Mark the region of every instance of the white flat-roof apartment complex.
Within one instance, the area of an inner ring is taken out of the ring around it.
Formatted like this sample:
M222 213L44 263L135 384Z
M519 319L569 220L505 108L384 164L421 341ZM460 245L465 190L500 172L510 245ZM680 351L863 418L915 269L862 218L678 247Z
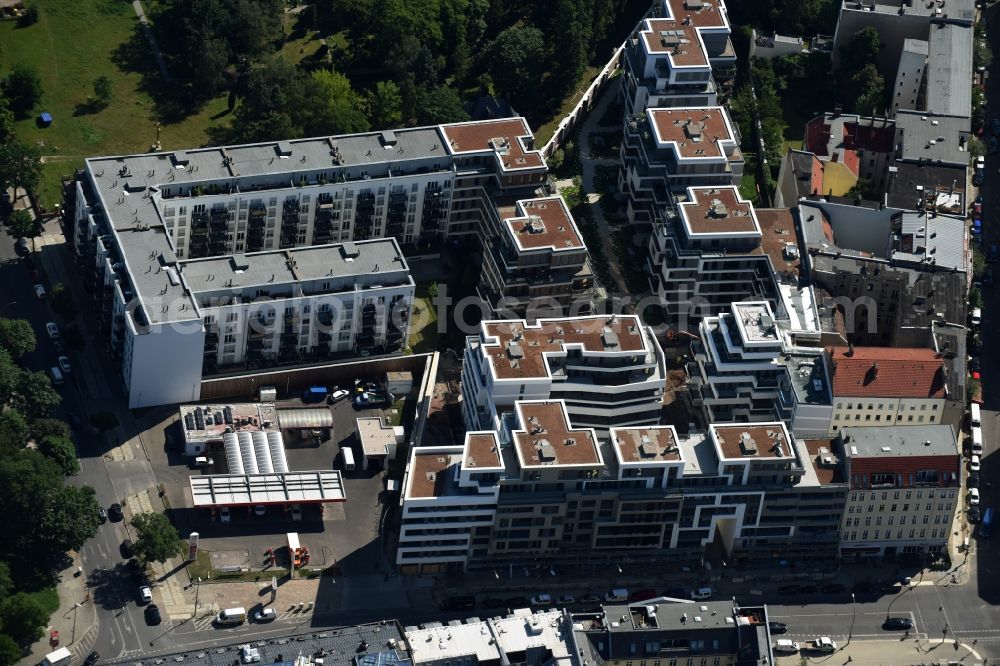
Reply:
M452 236L478 234L484 247L499 230L485 223L497 215L492 197L534 197L548 170L523 118L508 119L236 146L88 159L66 199L66 215L74 226L72 241L84 281L91 293L132 407L197 400L202 375L260 365L307 361L341 353L390 352L403 347L413 288L400 247L430 245ZM276 323L276 330L251 337L251 323ZM332 324L331 312L345 315Z
M615 562L696 562L705 557L721 560L836 556L838 531L846 488L835 467L800 441L794 441L782 423L711 425L707 433L680 438L672 426L614 427L605 438L591 428L574 426L563 401L523 400L502 416L499 430L467 432L464 446L413 448L403 486L401 527L396 561L405 574L464 569L567 566L596 573Z
M564 400L574 425L595 428L605 434L611 426L655 425L660 419L665 378L664 356L653 332L635 315L621 316L597 316L539 320L535 325L519 320L482 322L480 335L467 338L462 378L463 416L468 430L490 430L498 428L499 413L511 409L517 400Z

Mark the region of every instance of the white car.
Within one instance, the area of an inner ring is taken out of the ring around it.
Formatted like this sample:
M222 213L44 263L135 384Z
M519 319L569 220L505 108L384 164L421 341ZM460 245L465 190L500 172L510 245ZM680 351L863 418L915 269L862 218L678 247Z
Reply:
M968 492L968 498L970 506L979 506L980 502L980 494L978 488L970 488Z
M60 334L58 326L53 322L47 322L45 326L49 339L55 340L60 338Z
M194 466L199 467L208 467L213 465L214 461L211 457L199 456L194 458Z
M532 606L548 606L552 604L552 597L548 594L539 594L531 597L530 601Z
M979 455L972 455L970 459L969 466L969 470L972 472L977 472L981 470L981 460Z
M799 643L788 639L778 639L773 647L774 653L791 654L798 653L800 648Z
M70 360L66 355L62 355L57 358L59 369L65 374L71 373L71 365Z
M264 608L254 613L253 618L255 622L267 622L275 620L277 617L277 611L273 608Z
M829 637L823 636L825 637L819 637L810 642L810 647L815 651L829 653L834 653L837 649L837 644Z
M150 603L152 600L152 595L151 588L147 586L143 586L139 588L139 596L142 603Z
M34 290L37 298L41 300L46 298L46 291L44 286L37 282L34 286Z
M981 308L973 308L970 318L972 326L979 326L981 323L981 319L982 313Z
M228 507L222 507L219 512L220 521L223 523L229 523L231 520L231 515L230 511Z
M338 402L346 398L350 395L350 391L339 389L330 394L328 398L328 403L333 404Z

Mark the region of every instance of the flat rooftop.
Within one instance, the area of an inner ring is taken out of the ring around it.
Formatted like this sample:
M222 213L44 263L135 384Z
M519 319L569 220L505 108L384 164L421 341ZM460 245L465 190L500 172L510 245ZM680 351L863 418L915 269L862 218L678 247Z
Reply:
M967 142L970 137L971 121L968 116L937 114L926 111L902 110L896 111L896 123L897 133L901 135L901 160L916 162L924 160L934 163L942 162L948 164L967 166L972 156L967 150Z
M541 152L527 147L533 139L532 132L522 117L443 125L441 129L451 154L457 155L494 152L504 171L524 169L534 169L546 166Z
M943 21L932 26L929 32L928 43L928 52L925 76L926 82L926 97L928 110L968 118L972 112L972 87L968 82L972 80L974 27L968 24L963 25Z
M769 257L774 268L777 273L792 276L798 276L801 264L800 251L796 226L791 210L786 208L755 208L756 218L761 230L761 247L764 253Z
M843 469L843 465L840 461L836 452L835 439L812 439L803 441L807 452L818 481L821 485L846 482Z
M724 459L770 458L775 459L794 459L794 450L788 432L781 422L773 423L754 423L731 425L719 425L713 424L709 426L711 435Z
M744 238L752 238L761 236L761 230L753 205L741 197L736 187L687 188L688 201L679 204L678 208L687 234L689 238L737 237Z
M580 466L593 467L602 465L602 458L599 451L597 438L593 429L573 429L570 425L564 403L560 401L519 401L514 405L519 416L521 430L513 433L521 468L532 468L556 466Z
M772 345L781 341L779 335L774 315L769 304L765 301L759 302L735 302L731 304L731 313L738 328L744 345L763 344Z
M340 473L337 469L299 472L222 475L197 475L188 477L194 508L219 506L341 502L346 500Z
M906 15L916 15L929 17L939 15L947 15L950 20L960 19L970 21L974 18L974 0L938 0L933 3L916 1L908 3L906 9ZM842 7L846 10L901 15L899 9L903 0L883 0L860 2L856 0L844 0Z
M880 458L945 455L959 455L958 443L951 425L918 425L867 427L854 427L846 426L841 429L840 434L845 454L849 457L876 457Z
M495 631L499 647L509 658L510 662L519 662L518 655L523 655L534 649L539 653L543 650L552 654L544 662L555 664L562 663L568 666L575 663L572 645L569 641L568 620L564 620L560 609L532 613L530 609L515 609L511 615L501 618L493 618L490 622ZM529 658L527 663L536 663Z
M461 455L453 453L429 451L423 451L419 448L415 448L412 461L409 468L410 484L407 493L407 498L431 498L445 495L448 482L449 467L461 464Z
M407 629L405 633L411 648L411 654L414 665L429 663L443 663L447 660L457 663L468 663L475 664L484 663L499 664L501 660L499 651L492 634L486 622L481 621L462 624L452 624L421 629Z
M544 357L545 353L563 352L570 346L580 346L585 353L615 353L647 351L640 320L634 315L600 316L539 320L533 326L522 320L512 321L486 321L482 323L483 350L490 360L495 376L500 379L521 378L540 378L549 376L549 369Z
M722 29L728 32L728 22L722 8L722 2L704 2L700 0L668 0L662 4L669 13L667 17L647 20L642 35L648 54L668 54L672 67L691 67L708 66L709 62L700 33L701 29L711 28Z
M387 456L390 450L402 442L404 435L403 426L395 426L387 425L380 417L356 418L358 438L362 446L363 452L366 456Z
M264 424L277 424L277 411L273 403L232 403L228 404L200 405L180 405L179 410L180 422L186 442L222 441L223 435L229 428L233 432L251 432L263 430Z
M397 272L401 274L408 272L408 266L394 238L384 238L365 241L342 243L188 260L181 262L181 272L193 293L200 293L260 286L272 286L318 280L356 277Z
M567 206L561 195L517 201L515 214L504 219L505 227L520 250L529 250L544 248L550 248L554 251L585 249L585 245Z
M489 432L467 433L464 453L463 468L476 471L483 469L494 469L504 467L500 452L500 444L495 432Z
M656 427L612 428L610 432L610 437L620 463L625 464L633 463L644 464L652 462L682 462L682 458L677 435L673 426L658 426Z
M721 107L696 107L694 108L651 108L646 111L655 135L657 146L661 148L673 147L678 159L727 159L726 144L734 148L736 144L735 136L725 112Z

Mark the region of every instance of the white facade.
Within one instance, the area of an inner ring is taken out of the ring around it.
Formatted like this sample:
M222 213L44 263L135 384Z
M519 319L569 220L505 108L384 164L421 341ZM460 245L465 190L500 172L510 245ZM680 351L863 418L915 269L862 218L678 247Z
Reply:
M890 117L895 117L896 112L902 109L916 109L928 53L928 43L922 40L906 39L902 50L895 81L891 93L891 105L889 111Z
M925 398L853 397L839 395L834 397L832 417L830 421L830 433L834 434L844 427L856 426L877 427L904 425L931 425L941 423L946 399Z
M956 488L906 489L851 491L844 511L841 533L842 548L849 550L863 548L868 548L872 554L884 554L886 548L895 548L897 554L920 552L932 547L940 548L946 545L952 526L955 511L960 499Z

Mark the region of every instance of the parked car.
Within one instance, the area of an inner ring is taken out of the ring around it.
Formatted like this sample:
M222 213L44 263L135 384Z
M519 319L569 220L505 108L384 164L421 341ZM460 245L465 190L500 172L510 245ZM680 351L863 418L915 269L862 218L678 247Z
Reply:
M966 515L968 522L974 524L978 523L981 519L981 514L980 510L978 506L971 506L968 510Z
M39 283L34 284L34 290L37 298L41 300L46 298L47 293L45 287Z
M574 595L570 594L564 594L559 596L555 604L560 607L565 607L574 605L576 602Z
M800 648L799 643L788 639L778 639L773 646L773 651L777 654L794 654L798 653Z
M654 598L658 596L655 589L649 588L641 589L631 593L628 600L633 603L643 601Z
M60 369L64 374L68 374L72 371L70 360L67 356L63 355L59 355L57 359L58 365Z
M779 635L787 633L788 629L787 625L783 623L777 622L768 622L768 628L770 633Z
M149 604L145 609L145 615L147 623L151 625L158 625L161 621L161 617L159 609L156 604Z
M663 596L678 599L688 599L688 592L684 588L680 587L670 587L663 592Z
M978 488L980 484L980 472L973 472L969 474L967 481L967 486L970 488Z
M48 337L52 340L60 339L60 334L58 326L53 322L47 322L45 326Z
M826 653L834 653L837 649L837 645L830 637L825 636L819 637L810 642L810 646L814 651Z
M995 263L1000 257L1000 250L997 245L994 244L989 247L988 255L987 259L989 263Z
M293 522L300 522L302 519L302 509L300 505L296 504L290 507L290 515Z
M440 609L443 611L459 611L470 610L475 607L475 597L470 595L466 595L462 596L457 596L449 597L443 600L440 605Z
M231 514L229 508L224 506L219 511L219 518L222 523L229 523L231 520Z
M348 397L351 394L345 390L336 390L330 394L329 394L326 401L328 405L332 405Z
M532 596L530 600L532 606L548 606L552 604L552 599L550 595L545 593Z
M92 666L97 663L100 657L98 651L92 651L87 657L84 662L84 666Z
M505 600L497 597L486 597L480 601L479 606L484 609L488 609L505 608Z
M139 598L141 603L148 603L152 602L152 595L151 588L147 586L143 586L139 588Z
M27 239L22 237L17 240L15 244L15 251L18 256L25 256L29 254L30 250Z
M970 506L978 506L980 503L980 494L978 488L970 488L968 492L968 499Z
M906 617L888 617L882 625L883 629L892 630L909 630L913 628L913 623L911 619Z
M969 467L970 472L979 472L981 469L981 463L980 456L976 455L972 455L970 458Z
M512 597L504 600L504 607L511 609L527 608L531 606L529 599L522 597Z
M109 515L111 519L117 521L123 519L123 509L121 503L113 503L109 509Z
M107 521L108 517L107 512L103 507L99 507L98 512L99 524L103 524Z
M120 550L121 556L125 559L131 559L135 554L134 547L133 543L131 539L127 538L121 542Z
M602 596L593 593L589 593L582 596L578 601L582 604L599 604L603 602Z
M253 620L257 622L269 622L275 620L277 617L277 611L273 608L264 608L253 613Z

